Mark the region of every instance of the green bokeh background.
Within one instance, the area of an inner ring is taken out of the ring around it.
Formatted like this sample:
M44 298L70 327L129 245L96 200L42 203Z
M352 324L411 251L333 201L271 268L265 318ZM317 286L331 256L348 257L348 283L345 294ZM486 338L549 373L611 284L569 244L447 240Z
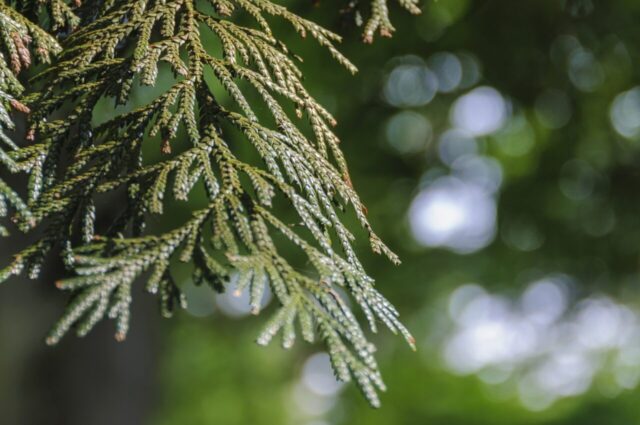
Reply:
M384 331L373 337L388 390L382 397L382 409L371 409L352 384L330 397L309 397L300 381L306 360L323 348L299 343L288 352L275 345L263 349L253 343L266 317L228 317L216 305L210 315L182 313L170 321L158 319L153 301L142 293L134 303L132 333L124 345L111 341L108 322L84 340L66 339L59 348L44 348L42 338L64 304L66 296L51 289L56 267L40 282L13 281L0 288L0 424L286 425L431 424L435 425L564 424L632 424L640 421L639 391L633 388L610 392L602 389L602 376L580 395L562 398L540 411L525 408L512 387L497 389L475 375L459 376L446 367L442 357L443 341L451 330L446 301L454 289L473 281L493 293L515 298L537 277L559 273L572 277L570 303L602 294L633 310L640 299L638 276L640 245L640 139L637 134L620 135L612 124L612 106L617 96L640 84L640 2L633 0L427 0L422 16L411 16L393 4L390 13L397 30L392 40L377 38L373 45L362 44L359 30L337 13L345 5L335 2L287 1L292 10L344 35L341 49L361 71L352 77L312 40L299 38L278 21L273 28L303 60L307 88L339 119L337 130L350 165L353 183L367 204L372 225L404 262L399 268L370 253L363 238L357 249L379 288L398 308L417 340L419 352L412 352L401 339ZM438 155L440 136L451 127L452 104L479 85L494 87L508 103L511 112L501 131L475 138L478 154L498 161L503 177L497 195L497 233L490 244L472 253L460 254L446 249L421 246L413 237L407 216L412 200L436 179L451 172ZM391 72L400 64L425 62L440 52L472 56L481 71L474 85L439 94L426 104L403 107L386 102L383 92ZM387 138L389 120L407 109L428 119L432 134L407 152ZM557 129L545 125L536 108L542 94L552 89L563 94L571 114ZM509 242L508 231L522 221L533 224L541 243L533 249L519 250ZM588 182L578 179L577 190L588 186L583 196L567 196L567 163L588 168ZM168 227L188 216L189 208L176 203L156 228ZM576 71L566 41L577 44L588 59ZM188 288L188 267L174 270ZM134 102L147 101L154 91L139 91ZM213 293L191 293L213 306ZM640 112L640 104L626 113Z

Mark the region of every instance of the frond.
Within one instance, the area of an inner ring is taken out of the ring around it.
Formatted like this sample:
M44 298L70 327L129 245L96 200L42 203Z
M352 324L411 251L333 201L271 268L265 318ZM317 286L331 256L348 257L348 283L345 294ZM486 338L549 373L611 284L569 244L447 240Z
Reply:
M44 237L17 255L12 264L0 272L0 281L24 271L36 277L47 254L59 244L65 264L76 276L57 282L59 288L72 291L72 300L46 341L54 345L73 327L81 337L106 316L116 321L116 339L125 339L129 324L132 285L142 279L148 292L158 295L162 314L168 316L185 303L178 283L172 279L171 267L176 261L193 262L195 282L205 282L216 289L250 290L252 311L258 315L263 291L268 284L280 304L257 341L264 346L281 332L283 347L291 347L299 330L304 340L322 339L326 344L338 378L345 380L354 378L372 405L380 404L375 389L384 389L371 344L340 293L349 293L363 310L374 333L378 320L414 344L392 305L376 291L352 247L354 236L345 224L345 210L349 210L368 233L373 250L397 262L397 258L372 231L363 206L350 181L347 166L332 129L335 119L306 92L296 58L273 36L269 21L283 18L302 36L313 38L350 72L357 70L334 46L340 37L268 0L213 0L207 3L189 0L98 1L95 15L83 10L84 16L95 16L67 36L53 64L32 79L37 90L22 98L29 112L28 133L33 144L6 152L7 164L28 175L28 207L0 186L0 194L20 212L16 218L21 227L43 226ZM146 230L147 220L164 212L167 202L188 202L198 186L206 191L207 206L194 212L189 220L164 233ZM132 91L155 85L160 73L172 73L171 85L148 102L132 108ZM292 226L279 216L278 202L292 206L302 226ZM97 123L94 114L106 99L120 107L107 119ZM255 27L238 26L230 16L237 9L255 17ZM306 256L307 266L294 263L283 254L294 247ZM220 53L202 41L212 33L220 44ZM235 104L219 102L213 91L222 90ZM162 154L160 160L148 160L150 144ZM256 104L261 102L271 115L256 113ZM308 120L310 132L301 131L304 116ZM99 206L104 198L110 199L110 210ZM97 220L108 223L104 229L95 229ZM187 148L180 147L180 139L189 141Z
M341 14L347 18L352 19L357 26L363 26L362 37L364 42L369 44L373 42L376 33L383 37L391 37L396 28L392 25L389 13L389 0L369 0L365 2L361 2L357 0L350 0L345 7L341 9ZM397 2L403 9L416 16L422 12L419 6L420 0L397 0Z
M14 8L18 5L0 2L0 166L12 173L19 171L19 167L11 157L10 152L19 148L5 132L14 130L15 126L12 117L13 113L30 114L30 109L18 99L24 89L18 78L20 73L31 66L34 62L49 63L52 56L62 50L56 39L35 23L26 18ZM19 219L27 229L33 221L27 206L20 198L16 192L0 179L0 217L7 217L10 207L17 212ZM50 17L56 25L71 25L78 22L67 5L59 0L50 1L42 1L32 5L22 3L21 8L31 7L35 13L46 7L51 13ZM8 236L8 229L0 224L0 236Z

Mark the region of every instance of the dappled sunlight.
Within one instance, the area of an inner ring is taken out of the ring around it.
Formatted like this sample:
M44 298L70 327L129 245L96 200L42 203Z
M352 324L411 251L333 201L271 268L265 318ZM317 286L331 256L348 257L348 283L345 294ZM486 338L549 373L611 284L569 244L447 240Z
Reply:
M452 292L448 299L448 308L452 328L443 341L442 354L446 366L454 373L462 375L475 374L489 386L502 386L518 398L524 407L533 410L546 409L559 399L580 395L610 376L614 379L606 389L607 394L637 387L640 379L640 371L631 372L630 366L640 366L640 309L618 302L605 295L594 295L578 299L573 292L576 283L564 275L552 275L531 283L518 298L489 293L478 284L463 285Z

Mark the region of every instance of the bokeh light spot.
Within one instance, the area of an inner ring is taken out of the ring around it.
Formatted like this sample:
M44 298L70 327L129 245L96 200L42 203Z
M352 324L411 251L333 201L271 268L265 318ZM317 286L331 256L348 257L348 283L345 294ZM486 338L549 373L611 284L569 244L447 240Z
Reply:
M465 130L473 136L482 136L491 134L498 130L504 125L508 118L509 114L509 108L507 103L499 92L493 88L484 86L477 88L464 95L457 99L452 108L451 113L451 120L455 127Z

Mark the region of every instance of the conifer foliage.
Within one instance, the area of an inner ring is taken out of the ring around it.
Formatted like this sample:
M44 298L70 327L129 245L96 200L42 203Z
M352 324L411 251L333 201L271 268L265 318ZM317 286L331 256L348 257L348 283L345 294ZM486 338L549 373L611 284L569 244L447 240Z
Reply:
M169 316L186 301L170 270L176 261L192 263L194 283L211 285L215 290L249 291L252 312L258 315L267 285L279 303L256 342L265 345L280 333L283 347L291 347L299 332L304 341L324 340L337 376L344 381L355 380L373 406L378 406L377 389L385 389L373 355L374 349L341 294L348 293L362 309L374 333L378 322L403 335L412 346L414 341L399 320L397 311L374 287L352 248L354 236L345 223L349 210L368 233L372 250L399 261L371 230L364 207L350 183L348 169L332 129L336 120L305 91L298 59L273 34L270 26L278 20L288 22L301 36L314 39L351 73L357 70L335 47L340 37L268 0L87 0L83 1L43 0L0 2L0 162L6 171L26 175L28 182L25 199L0 179L0 217L9 215L22 232L38 231L43 236L17 254L0 273L0 282L23 272L35 279L49 253L59 252L70 276L55 283L60 289L72 292L70 302L46 341L54 345L71 329L83 337L103 318L114 319L118 341L127 335L134 284L138 283L158 297L162 314ZM198 189L206 193L207 203L165 233L146 228L146 222L163 213L168 201L187 203ZM370 42L375 31L388 36L392 30L384 0L375 0L363 35ZM165 90L143 105L132 106L132 92L155 86L160 73L171 74ZM16 140L12 116L26 121L26 140ZM293 225L282 217L280 205L288 205L300 224ZM295 248L307 259L302 265L283 255ZM25 70L35 63L41 64L24 89ZM400 1L405 8L418 12L412 0ZM161 153L160 159L147 157L151 147ZM234 102L218 101L221 91ZM241 25L249 15L255 24ZM255 112L266 109L270 116Z

